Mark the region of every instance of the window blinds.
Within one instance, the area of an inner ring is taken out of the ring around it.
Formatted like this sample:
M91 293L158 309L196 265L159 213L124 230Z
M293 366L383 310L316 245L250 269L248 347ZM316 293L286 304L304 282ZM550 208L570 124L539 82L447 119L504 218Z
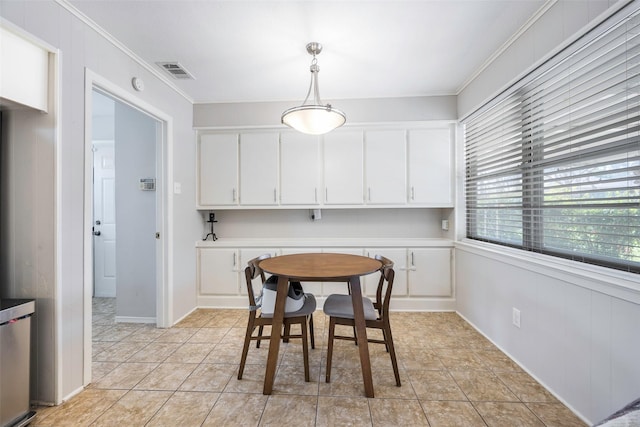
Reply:
M468 237L640 273L640 17L637 12L614 25L606 21L610 28L587 41L580 41L504 93L498 100L465 121L465 139L467 226Z

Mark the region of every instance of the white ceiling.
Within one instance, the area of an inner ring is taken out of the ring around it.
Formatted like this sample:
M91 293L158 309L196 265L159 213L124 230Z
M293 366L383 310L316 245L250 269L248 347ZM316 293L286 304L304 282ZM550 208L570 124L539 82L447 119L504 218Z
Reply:
M195 102L302 101L308 88L310 57L304 48L309 41L318 41L325 47L318 57L320 94L323 100L456 94L511 37L534 16L548 0L503 0L321 1L119 0L67 0L75 7L149 64L160 69L155 62L178 61L195 76L195 80L170 80Z

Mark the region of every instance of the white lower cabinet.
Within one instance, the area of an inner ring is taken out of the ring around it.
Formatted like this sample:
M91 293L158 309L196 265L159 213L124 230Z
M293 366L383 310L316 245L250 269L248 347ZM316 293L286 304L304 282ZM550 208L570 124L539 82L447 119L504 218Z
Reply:
M238 250L234 249L202 248L197 248L197 274L198 290L200 295L238 295L239 289L238 260L239 262Z
M393 260L395 275L392 295L401 301L402 307L411 307L413 297L417 301L427 301L431 298L438 300L445 298L451 298L453 294L451 273L452 247L374 247L369 248L347 247L311 247L261 248L251 247L221 248L197 247L197 274L198 294L211 304L218 297L225 301L235 301L240 304L245 304L247 292L244 270L249 260L267 253L274 256L302 253L340 253L369 256L381 255ZM333 293L348 294L347 283L327 282L303 282L304 291L312 293L317 297L325 297ZM363 294L371 297L375 297L379 277L379 273L373 273L362 277ZM259 295L260 289L254 288L255 293ZM236 298L229 299L230 295ZM441 307L432 305L428 307Z
M448 297L452 296L451 283L451 248L370 248L365 251L365 255L372 257L376 255L382 255L394 261L394 270L395 274L392 295L397 296L422 297ZM367 295L375 296L379 275L373 274L365 277Z
M407 296L407 252L406 248L369 248L365 250L365 255L373 258L376 255L381 255L389 259L394 262L394 274L395 272L392 294L394 296ZM367 295L371 297L375 296L380 275L376 273L365 276L364 280Z
M432 297L450 297L452 294L451 277L451 262L452 248L412 248L408 250L408 286L409 296Z

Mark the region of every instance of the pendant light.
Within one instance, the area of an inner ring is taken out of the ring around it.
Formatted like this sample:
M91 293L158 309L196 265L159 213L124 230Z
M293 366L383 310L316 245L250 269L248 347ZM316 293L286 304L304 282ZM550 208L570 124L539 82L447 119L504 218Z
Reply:
M332 107L331 104L322 105L319 94L318 79L319 68L316 57L322 50L322 45L316 42L312 42L307 44L306 48L308 53L313 56L310 68L311 78L309 89L305 99L302 105L288 109L283 112L281 119L282 123L300 132L313 135L319 135L327 133L338 127L342 126L346 121L346 115L341 111ZM312 92L313 92L313 103L307 103Z

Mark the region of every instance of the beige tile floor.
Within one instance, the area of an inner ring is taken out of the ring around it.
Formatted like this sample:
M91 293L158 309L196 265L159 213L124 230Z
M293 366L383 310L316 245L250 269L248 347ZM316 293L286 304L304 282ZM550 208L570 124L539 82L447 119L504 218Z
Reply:
M242 310L197 310L171 329L157 329L148 325L114 323L113 299L97 299L94 303L93 358L93 382L86 390L57 407L39 409L33 427L81 426L348 426L585 426L576 416L526 373L455 313L392 313L391 319L400 366L402 386L396 387L390 361L383 345L370 345L376 397L371 399L364 397L357 347L351 342L338 341L335 348L331 384L324 383L327 317L320 311L315 313L316 349L310 353L311 381L304 383L300 340L283 344L272 396L262 395L262 388L268 344L264 342L260 349L251 347L243 380L237 380L237 370L246 323L246 312Z

